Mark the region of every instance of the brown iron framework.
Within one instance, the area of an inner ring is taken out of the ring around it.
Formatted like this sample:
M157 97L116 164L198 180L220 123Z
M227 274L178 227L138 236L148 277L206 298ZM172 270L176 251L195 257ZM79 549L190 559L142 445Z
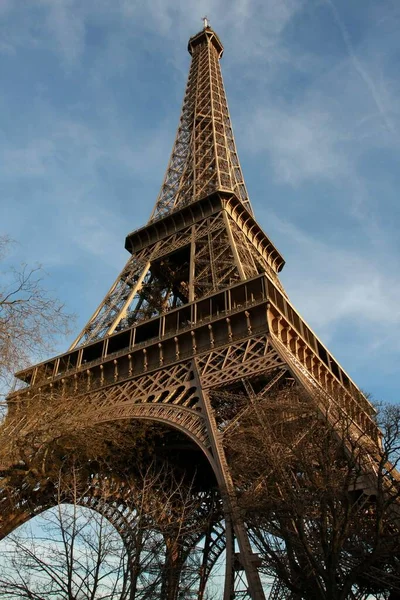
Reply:
M223 47L216 33L211 28L207 28L189 40L188 50L192 56L192 61L177 134L170 160L161 190L150 220L159 219L173 211L209 195L218 190L233 191L250 213L252 212L236 149L219 61L223 53Z
M210 515L202 535L182 539L182 553L176 567L180 583L160 593L160 583L154 583L151 596L177 600L196 548L202 540L199 561L185 597L203 598L206 582L222 551L226 552L224 599L240 598L265 599L266 593L261 581L259 561L253 550L237 506L235 491L224 449L224 436L246 409L234 403L238 392L251 403L285 382L294 382L338 405L376 443L379 439L372 406L291 304L277 276L285 261L254 219L237 155L219 63L224 48L215 32L209 26L188 41L192 62L177 135L163 184L149 223L126 237L126 247L131 257L91 319L66 353L16 374L25 387L9 396L10 412L28 399L58 393L76 398L74 409L81 422L97 423L122 420L159 422L182 433L200 449L213 470L220 496L218 511L209 509L214 487L205 492L204 509ZM123 494L117 484L108 504L97 500L95 487L84 503L107 515L131 548L130 533L135 526L135 515L124 514ZM38 501L20 501L3 523L2 536L49 505ZM274 583L269 598L279 598L279 582ZM136 598L145 598L137 591Z

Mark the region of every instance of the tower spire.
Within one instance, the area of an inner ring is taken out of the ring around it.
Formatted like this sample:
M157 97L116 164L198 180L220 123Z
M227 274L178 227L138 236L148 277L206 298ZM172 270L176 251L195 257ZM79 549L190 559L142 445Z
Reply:
M208 18L204 17L204 29L189 40L188 47L192 60L176 138L166 173L151 219L156 220L175 210L194 202L217 191L233 192L250 213L252 212L237 153L219 61L223 53L223 46L219 38L210 26Z

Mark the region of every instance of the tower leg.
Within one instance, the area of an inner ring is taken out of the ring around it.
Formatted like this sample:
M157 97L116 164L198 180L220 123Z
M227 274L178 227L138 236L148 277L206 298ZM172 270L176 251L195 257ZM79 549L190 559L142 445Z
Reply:
M210 521L209 526L204 537L204 541L201 568L200 566L197 600L203 600L207 583L211 572L214 566L224 550L226 551L227 542L226 533L226 524L221 519L217 521ZM231 531L230 534L230 539L233 539ZM229 573L229 577L231 577L231 573Z
M199 397L205 414L213 454L217 469L217 477L224 506L225 519L228 525L226 529L227 541L227 561L224 600L230 600L236 596L232 592L233 585L231 578L233 578L234 544L233 540L228 542L230 526L232 524L239 548L239 559L247 578L250 597L253 600L265 600L265 596L250 544L245 526L241 518L237 503L236 495L220 434L218 430L214 414L207 391L202 389L200 377L195 364L193 368L197 385Z
M232 600L234 597L234 534L232 522L229 513L226 513L225 521L226 535L226 554L225 577L224 593L223 600Z

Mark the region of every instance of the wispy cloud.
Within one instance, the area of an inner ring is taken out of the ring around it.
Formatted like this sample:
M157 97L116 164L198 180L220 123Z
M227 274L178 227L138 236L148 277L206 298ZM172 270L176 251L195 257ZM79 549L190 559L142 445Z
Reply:
M389 116L377 86L362 62L358 57L355 51L352 43L350 34L340 15L335 3L331 0L325 0L326 3L330 8L341 34L350 59L356 71L361 77L370 93L383 120L388 130L394 134L396 133L396 128Z
M369 333L374 330L379 331L379 340L385 340L386 351L400 352L400 310L398 300L400 293L400 282L397 272L391 269L389 265L382 269L381 256L365 255L356 248L352 250L343 246L326 243L318 237L306 233L290 222L269 214L269 219L277 233L286 241L289 259L282 276L287 283L287 291L302 315L319 334L325 342L329 342L343 327L347 328L348 339L343 342L358 348L360 352L370 351L375 354L383 344ZM308 265L309 269L304 269L304 265Z
M257 153L266 152L274 168L277 179L285 183L296 186L308 180L327 179L333 179L347 171L347 165L344 157L340 150L341 144L345 142L347 136L334 127L330 116L328 112L304 106L297 106L293 108L287 107L286 109L271 107L264 109L259 109L252 114L248 129L248 146L251 151Z
M83 3L77 0L21 0L26 11L30 10L36 12L35 27L28 18L18 18L17 5L7 0L1 0L0 13L9 18L4 29L2 48L4 52L10 52L23 45L51 48L61 56L67 69L76 66L83 57L87 42L87 30L92 27L115 26L119 37L127 44L138 35L134 28L140 27L142 31L154 33L160 39L180 39L185 43L188 33L202 29L201 18L205 13L209 16L213 25L220 31L224 31L225 37L237 59L242 61L250 55L269 60L282 54L276 48L280 34L291 20L302 8L303 2L299 0L178 0L172 3L160 0L144 3L137 0L115 0L112 4L107 0L87 0ZM177 60L182 54L178 49L170 48L171 56ZM246 42L238 47L237 38L246 34ZM249 26L254 34L249 36Z
M79 3L74 0L40 0L41 4L47 8L46 23L49 34L53 36L62 55L68 64L73 63L80 58L83 53L85 44L85 19L79 7Z

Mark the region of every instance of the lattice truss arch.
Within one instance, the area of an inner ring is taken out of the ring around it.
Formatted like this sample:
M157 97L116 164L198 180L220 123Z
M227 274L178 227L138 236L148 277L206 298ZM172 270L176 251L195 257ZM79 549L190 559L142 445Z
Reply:
M210 444L205 420L199 405L199 397L193 372L191 362L180 362L169 367L125 381L119 382L92 390L82 394L75 410L82 422L98 423L122 419L133 419L137 418L159 422L172 425L192 438L210 459L209 449ZM84 377L82 373L82 381L75 380L74 385L77 393L85 386Z
M69 493L67 488L60 496L56 486L49 496L49 489L35 486L36 499L34 504L27 501L28 490L24 489L24 494L15 498L15 505L18 509L6 528L2 528L1 537L46 510L57 505L60 501L64 504L74 504L94 510L107 519L119 534L127 552L127 565L130 577L131 597L137 600L152 600L157 597L165 597L173 591L168 588L171 569L175 571L180 594L185 593L185 598L202 599L212 570L225 548L225 531L220 497L213 491L206 493L199 493L192 498L197 507L190 520L172 534L179 551L172 561L168 559L168 527L157 519L157 513L153 510L149 515L143 509L143 496L146 492L139 482L135 485L133 479L127 487L126 481L115 475L96 473L91 474L88 480L82 480L77 471L76 487Z
M248 374L256 372L276 373L282 367L264 335L256 339L237 343L224 350L213 352L207 361L207 355L198 359L198 368L191 362L181 363L162 369L150 376L146 374L129 381L86 394L89 403L77 398L78 410L82 410L82 422L96 422L126 418L148 418L173 424L196 440L205 452L209 444L210 431L205 425L204 416L198 415L200 390L193 371L199 369L201 380L206 381L213 386L229 384L239 380L243 374L243 367ZM204 539L201 567L196 570L193 565L193 552L201 537L186 535L182 542L182 554L179 559L177 567L181 575L181 585L204 591L205 585L213 567L226 546L224 524L217 519L209 521L209 528L201 534ZM107 502L98 497L94 486L92 492L86 494L81 503L96 509L107 517L119 531L132 553L140 551L135 545L137 540L130 529L135 523L135 515L127 513L123 507L123 492L110 493ZM147 579L139 582L143 590L151 589L153 594L161 584L160 577ZM222 373L219 367L227 356L232 364L232 369ZM243 574L238 571L235 577L235 586ZM147 593L143 595L138 594L134 597L142 599L151 597ZM82 389L82 382L75 380L77 390ZM157 572L163 574L162 564L158 566ZM254 366L255 357L263 359ZM225 463L223 470L228 469Z
M118 374L116 370L114 383L103 381L92 382L95 388L91 390L92 380L85 370L72 380L70 387L64 388L63 393L73 395L77 400L74 407L70 407L69 412L74 411L77 422L89 422L93 424L122 419L132 419L139 418L171 424L194 440L212 462L210 451L210 435L200 399L201 391L216 388L236 382L253 375L262 374L281 375L287 368L286 364L280 357L270 342L268 335L251 337L198 356L194 361L184 361L161 368L151 373L145 373L140 376L118 382ZM195 371L199 373L199 383L196 379ZM44 388L43 394L50 393Z
M216 389L219 395L223 395L225 386L257 373L265 372L274 384L277 373L281 376L283 364L269 343L267 336L260 336L229 345L198 357L197 364L190 361L178 363L126 381L118 382L79 395L79 391L88 386L85 372L81 374L82 380L74 378L73 383L74 389L65 389L67 394L74 390L77 394L75 406L80 422L93 424L105 421L124 419L148 419L170 424L190 436L209 458L213 462L210 452L210 435L215 435L210 433L205 416L201 409L201 391L199 387ZM99 503L103 502L97 495L94 487L93 493L85 495L88 506L103 510L112 523L122 530L129 544L128 520L134 517L121 512L122 500L120 494L114 494L116 501L110 493L110 500L102 508ZM212 568L225 546L223 524L212 523L205 540L205 554L203 558L203 580L208 577ZM29 513L30 509L22 501L18 501L18 505L28 518L33 515ZM42 502L36 502L36 511L40 512L44 507ZM193 546L191 540L186 540L186 545ZM194 370L198 372L200 379L196 379ZM10 526L15 527L11 519ZM225 367L229 361L229 368ZM44 389L43 393L50 393Z
M170 212L193 202L216 191L223 190L234 192L250 213L252 212L237 152L219 62L223 52L223 46L211 28L207 28L189 41L189 51L192 56L192 61L178 129L172 153L163 184L150 220L160 219Z
M78 401L76 405L84 409L82 422L89 418L95 422L127 418L145 418L171 424L193 438L209 457L210 441L220 439L237 421L250 404L267 393L284 378L287 382L291 377L289 370L298 370L298 365L291 365L281 347L268 334L256 335L250 329L248 338L225 345L196 356L193 361L180 362L134 378L127 381L118 382L118 374L115 382L97 390L90 390L86 395L89 402ZM240 566L235 569L234 583L235 597L250 598L264 598L261 594L251 596L246 591L247 574L256 576L256 571ZM220 535L214 534L214 538L209 540L212 547L209 558L203 568L204 573L211 571L214 556L219 555L226 543ZM210 431L205 415L202 411L202 391L210 396L214 412L216 431ZM91 383L82 372L82 380L74 380L78 391ZM222 457L220 461L220 467L229 482L229 467ZM254 393L253 381L262 377L263 387ZM245 555L253 556L248 541ZM184 543L192 547L189 539ZM185 576L189 577L189 566ZM302 384L307 382L301 377ZM236 528L239 522L235 520Z

